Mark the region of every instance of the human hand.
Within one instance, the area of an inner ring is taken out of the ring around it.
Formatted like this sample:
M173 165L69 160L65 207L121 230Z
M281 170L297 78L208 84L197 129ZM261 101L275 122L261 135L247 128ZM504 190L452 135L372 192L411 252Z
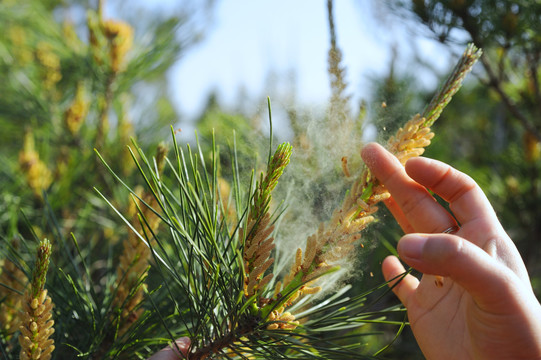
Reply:
M468 176L441 162L424 158L411 158L404 168L393 155L377 144L368 144L362 152L363 159L372 172L392 195L385 203L407 235L400 240L397 249L402 260L424 274L420 281L412 275L407 275L392 289L407 309L412 330L420 347L427 359L541 359L541 307L532 290L527 272L519 253L499 222L490 204L479 186ZM403 273L405 269L396 257L390 256L381 264L384 277L389 280ZM455 218L431 196L427 188L449 203L449 207L461 225L454 234L441 233L457 225ZM444 276L443 286L437 287L435 275Z
M185 359L190 345L190 339L187 337L183 337L175 340L176 346L173 344L166 347L155 354L151 357L146 360L172 360Z

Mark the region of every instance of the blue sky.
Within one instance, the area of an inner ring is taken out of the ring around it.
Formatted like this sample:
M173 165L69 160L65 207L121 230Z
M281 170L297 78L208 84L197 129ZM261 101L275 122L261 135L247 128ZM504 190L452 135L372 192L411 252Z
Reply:
M217 91L221 102L226 105L234 105L238 98L239 91L242 87L251 99L275 95L266 80L270 71L282 78L282 90L286 93L292 90L287 88L294 84L298 100L304 105L313 104L323 105L329 96L329 87L326 69L329 43L326 0L276 0L270 1L250 0L219 0L214 11L213 22L202 42L186 54L171 71L170 76L173 97L183 119L195 117L199 114L210 91ZM426 53L429 61L437 68L444 69L450 68L449 55L442 47L429 41L414 38L405 23L385 13L381 0L337 0L335 4L335 19L339 46L342 50L349 83L349 92L356 98L367 98L369 94L369 77L388 71L393 46L397 47L404 68L408 67L414 51ZM435 83L435 78L429 76L425 78L428 85ZM294 72L295 82L288 81L288 75Z

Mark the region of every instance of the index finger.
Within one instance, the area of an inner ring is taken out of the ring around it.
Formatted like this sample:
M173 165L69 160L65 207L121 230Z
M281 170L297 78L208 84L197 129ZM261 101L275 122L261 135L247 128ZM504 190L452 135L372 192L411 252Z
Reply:
M434 233L441 232L457 223L450 213L439 204L435 200L425 187L414 180L407 174L404 168L400 163L397 158L386 150L380 145L374 143L366 145L362 151L362 156L366 164L370 169L375 177L388 189L405 218L409 223L415 232L430 233Z

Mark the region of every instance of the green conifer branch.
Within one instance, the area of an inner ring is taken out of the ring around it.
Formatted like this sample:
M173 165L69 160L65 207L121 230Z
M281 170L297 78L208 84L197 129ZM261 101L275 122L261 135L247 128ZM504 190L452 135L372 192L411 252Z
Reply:
M51 242L47 239L41 240L37 251L37 255L36 262L32 277L31 286L32 295L35 299L44 288L51 254Z
M268 212L271 199L271 194L277 184L279 179L283 173L283 172L289 163L292 152L292 146L288 143L283 143L278 146L274 154L271 158L268 164L265 176L261 175L261 179L257 187L257 190L254 196L254 200L253 205L250 210L251 216L254 219L258 219L266 213Z
M477 48L474 44L468 44L463 54L446 80L423 111L421 115L416 115L398 131L396 135L390 138L387 145L390 151L403 163L410 157L422 155L425 147L430 144L430 139L433 135L430 130L430 128L440 116L443 110L448 104L461 87L466 76L472 69L475 64L482 55L482 50ZM351 190L346 196L345 203L351 204L358 200L372 208L378 202L385 198L377 195L375 191L383 191L377 179L373 177L369 170L365 169L354 183ZM360 206L353 218L357 218L367 212Z
M54 340L50 338L54 332L52 316L53 303L45 288L45 284L51 253L51 244L48 239L41 240L37 251L37 255L30 288L24 297L23 304L23 310L20 314L20 328L19 343L21 347L20 354L20 359L40 359L47 360L51 359L52 353L55 349Z
M154 268L165 280L162 289L148 295L153 306L152 311L171 337L189 336L192 341L189 359L229 358L260 358L277 359L286 357L291 359L308 357L318 359L360 358L358 354L332 342L320 342L321 334L327 328L327 333L356 328L363 324L394 313L391 309L368 315L368 305L359 298L347 298L342 291L329 302L315 306L319 311L311 313L308 322L295 331L289 326L286 314L274 319L268 318L270 312L289 298L285 292L303 285L303 273L285 289L283 299L270 306L262 296L268 291L257 291L250 297L245 294L245 269L242 242L244 238L239 235L241 224L228 227L220 212L225 208L215 193L215 182L217 161L212 161L208 168L204 166L200 148L185 152L175 143L174 150L177 158L173 160L166 159L164 173L170 172L171 178L158 176L155 164L143 154L134 142L137 166L156 200L154 212L170 227L169 235L164 232L154 232L140 209L143 233L138 235L148 244L155 259ZM246 214L241 220L253 216L268 217L271 194L290 159L292 149L289 144L281 144L276 150L258 184L245 187L237 180L237 193L247 199L236 203L246 206L238 212ZM159 307L158 296L167 297L173 304L169 308ZM272 331L268 327L276 323L283 324L281 328ZM347 321L342 320L348 314L356 314ZM326 311L332 311L336 316L329 318ZM322 276L335 269L330 269L317 275ZM135 197L135 192L125 185ZM236 180L241 174L234 174ZM127 226L132 225L125 219Z
M245 293L246 297L250 298L256 293L260 294L265 287L272 279L274 275L272 273L264 275L275 260L271 257L271 253L274 248L274 240L271 235L275 227L271 224L269 210L272 195L271 195L286 167L289 163L292 152L292 146L288 143L283 143L278 146L274 154L269 160L266 173L261 175L260 181L257 185L251 206L247 217L246 228L243 232L245 236L243 250L244 265L243 270ZM255 298L253 307L254 312L258 310L256 303L259 299Z
M453 96L457 93L461 86L464 79L482 55L482 49L477 48L473 43L467 44L467 46L463 54L456 65L454 69L426 107L421 115L425 120L424 126L428 127L432 126L439 117L443 110L451 100Z

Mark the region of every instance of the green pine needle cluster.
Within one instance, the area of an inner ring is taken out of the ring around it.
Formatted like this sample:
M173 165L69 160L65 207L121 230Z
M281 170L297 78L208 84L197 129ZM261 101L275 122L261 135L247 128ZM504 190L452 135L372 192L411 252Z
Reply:
M328 359L371 357L370 353L359 353L357 346L345 333L365 325L375 323L388 324L399 328L404 325L403 319L396 320L396 315L404 310L395 306L376 312L366 300L369 295L388 292L385 285L352 297L346 295L351 286L346 286L337 293L313 304L308 297L290 309L297 312L296 319L302 323L294 330L269 328L275 321L269 318L271 308L264 301L272 296L274 289L270 285L251 296L245 296L245 268L242 252L245 245L242 227L247 225L247 219L254 215L254 220L267 215L272 191L288 163L292 149L287 142L278 146L258 184L242 186L242 175L234 172L238 166L234 150L232 162L234 187L235 218L231 219L217 186L220 172L215 147L206 157L201 146L181 148L173 135L175 157L171 160L167 158L163 176L159 176L154 162L134 143L134 159L158 205L151 211L162 220L168 231L156 233L151 230L141 209L139 213L144 230L141 238L151 249L154 260L152 268L162 278L160 287L147 295L153 310L172 339L186 335L192 340L188 359L299 358ZM287 298L285 294L282 301L273 304L272 308L280 307ZM127 226L132 226L129 220L117 211ZM136 193L126 184L127 189L136 198ZM120 177L109 168L113 175L120 181ZM164 307L163 302L172 302ZM334 332L337 338L329 337Z

